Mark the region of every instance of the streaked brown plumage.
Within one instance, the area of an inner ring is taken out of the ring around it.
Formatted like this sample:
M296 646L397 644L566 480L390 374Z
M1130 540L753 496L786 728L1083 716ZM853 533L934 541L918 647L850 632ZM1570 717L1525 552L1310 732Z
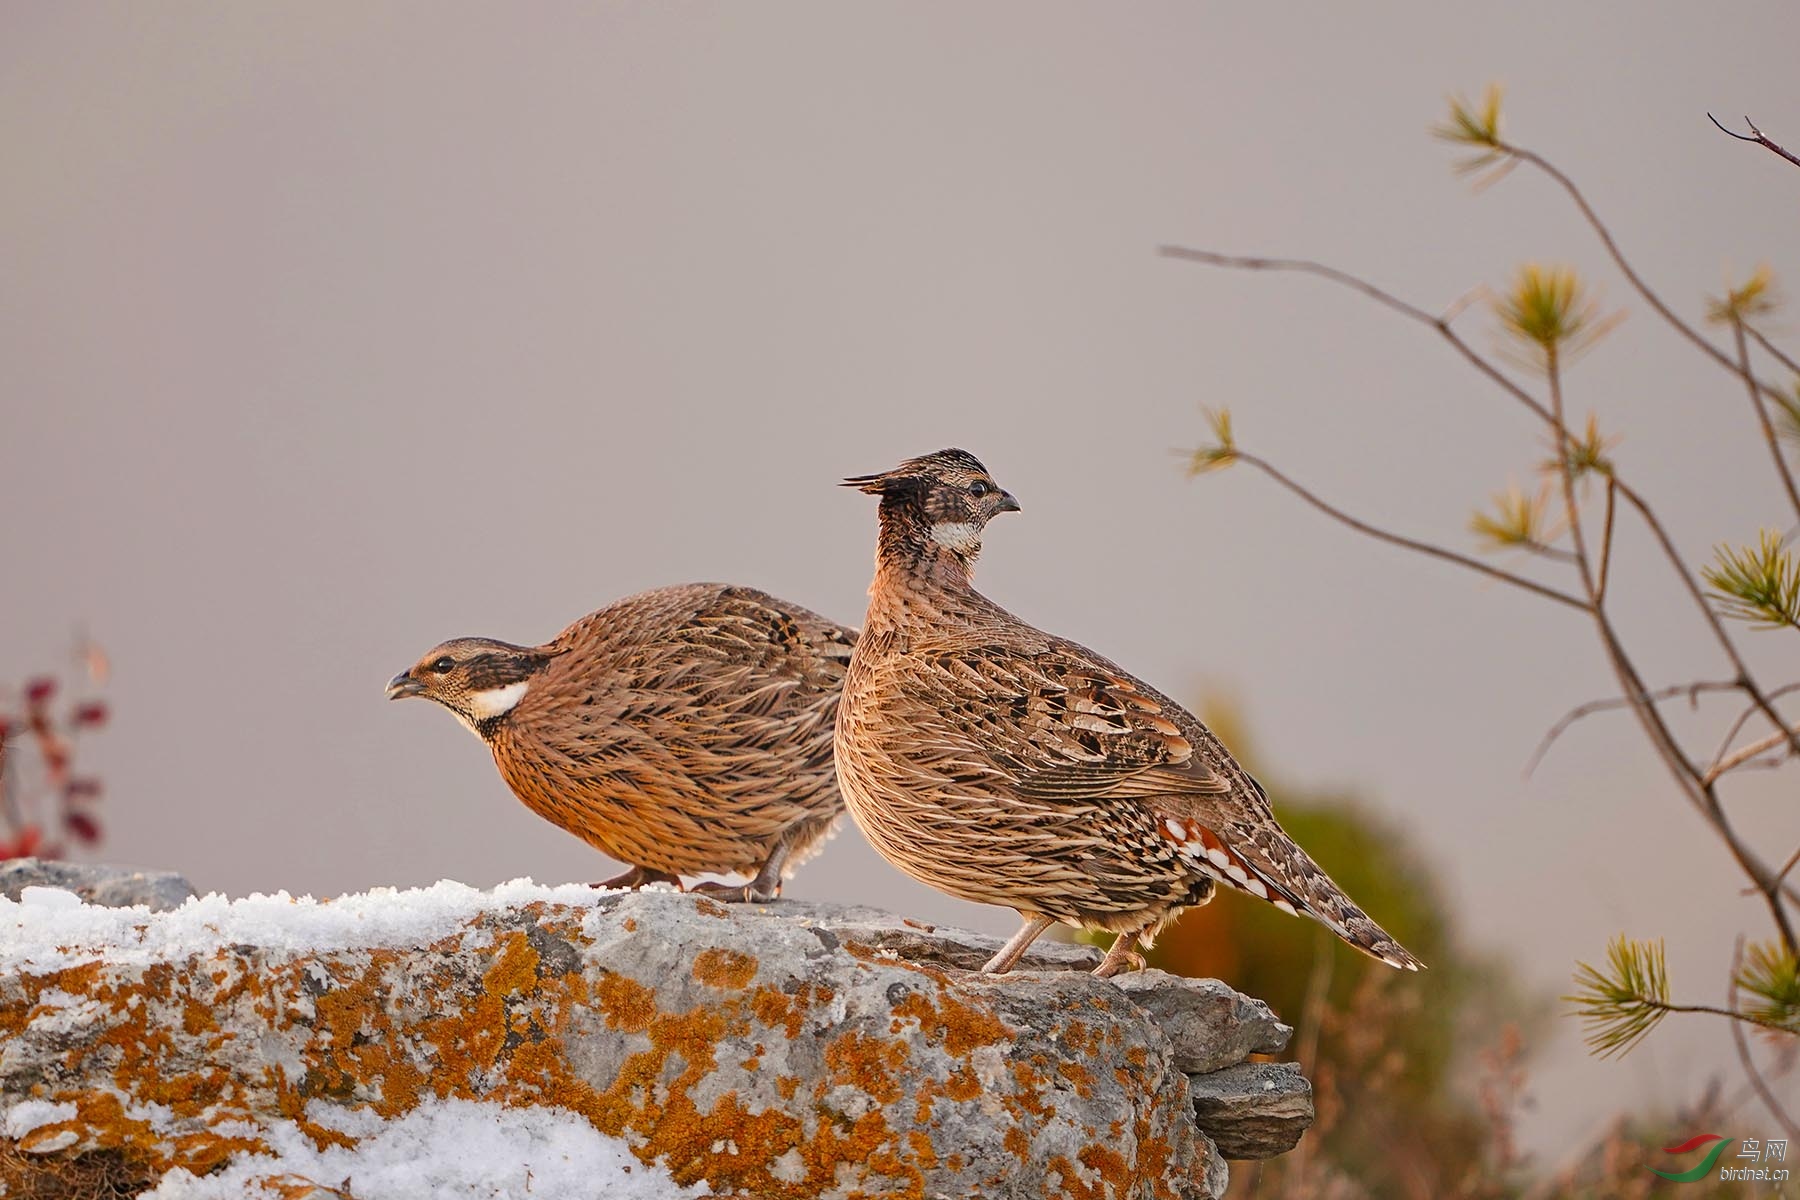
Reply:
M754 589L705 583L662 588L625 598L574 623L549 643L531 648L483 639L457 639L436 647L388 685L389 698L424 697L444 705L487 744L508 786L533 811L633 869L603 886L634 886L696 874L751 873L750 885L701 884L696 889L734 899L772 900L788 872L820 848L842 810L830 756L835 714L856 631Z
M835 737L838 777L848 808L877 850L902 871L955 897L1014 908L1024 920L1019 932L984 969L1007 971L1043 930L1056 921L1120 934L1097 973L1115 973L1186 907L1206 903L1220 882L1315 918L1352 945L1395 966L1417 969L1417 960L1363 913L1279 826L1263 791L1201 722L1176 703L1104 658L1025 623L973 590L971 572L986 521L1019 507L971 454L947 449L847 483L880 497L880 535L868 617L849 666Z

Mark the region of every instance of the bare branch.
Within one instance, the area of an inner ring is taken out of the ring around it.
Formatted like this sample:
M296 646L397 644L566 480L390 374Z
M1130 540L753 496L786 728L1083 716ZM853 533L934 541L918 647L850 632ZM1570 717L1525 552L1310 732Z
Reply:
M1553 164L1532 151L1502 142L1499 149L1537 168L1558 184L1571 199L1599 238L1610 257L1632 287L1659 316L1691 343L1721 366L1736 375L1740 369L1728 356L1709 341L1697 330L1674 313L1660 297L1637 273L1615 242L1610 231L1573 180ZM1772 396L1776 394L1775 389L1752 376L1749 380L1751 385Z
M1748 135L1733 132L1708 113L1709 120L1724 133L1737 140L1751 142L1761 145L1796 166L1800 166L1800 159L1762 134L1748 116L1744 117L1746 125L1751 131Z
M1797 516L1800 516L1800 493L1780 445L1779 439L1765 402L1752 374L1745 326L1740 318L1734 318L1731 323L1740 372L1748 387L1750 398L1766 443L1779 476Z
M1617 485L1616 479L1608 473L1602 535L1599 557L1598 576L1595 602L1597 606L1604 605L1608 585L1612 554Z
M1583 703L1568 711L1551 727L1534 751L1524 771L1527 777L1534 773L1556 741L1575 723L1597 713L1631 707L1639 701L1626 697L1609 697ZM1646 694L1643 699L1652 703L1685 696L1692 705L1696 705L1700 693L1738 691L1742 687L1734 681L1697 681L1663 688Z
M1454 564L1580 610L1587 610L1588 605L1578 597L1489 565L1471 557L1434 545L1387 531L1367 523L1328 503L1260 457L1238 449L1234 459L1261 471L1314 508L1335 520L1367 536Z
M1723 775L1785 742L1792 741L1800 732L1800 722L1732 752L1717 762L1708 770L1703 778L1703 783L1710 784Z
M1731 1026L1732 1035L1740 1062L1752 1086L1790 1139L1800 1140L1800 1130L1778 1101L1754 1063L1744 1031L1736 1021ZM1742 966L1744 939L1740 935L1736 942L1730 971L1727 1000L1728 1009L1737 1010L1738 979Z
M1708 768L1708 774L1712 774L1729 751L1732 743L1750 717L1762 710L1753 702L1739 714L1727 731ZM1768 693L1767 699L1771 702L1785 695L1800 691L1800 683L1791 683L1779 687Z
M1800 364L1777 347L1763 334L1754 328L1746 326L1746 332L1763 350L1774 358L1788 370L1800 377Z

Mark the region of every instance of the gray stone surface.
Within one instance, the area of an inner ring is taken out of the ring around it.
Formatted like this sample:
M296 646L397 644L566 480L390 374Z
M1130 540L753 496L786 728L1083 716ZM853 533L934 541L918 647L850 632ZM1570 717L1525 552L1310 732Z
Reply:
M74 892L89 903L109 907L147 906L151 911L165 911L178 907L197 892L184 877L170 872L150 871L122 865L80 863L24 858L0 862L0 894L17 902L24 887L31 886L55 887Z
M1216 1144L1221 1154L1228 1159L1268 1158L1290 1151L1313 1121L1312 1087L1295 1063L1245 1063L1190 1078L1190 1088L1197 1122Z
M1253 1053L1276 1053L1284 1049L1294 1030L1278 1021L1265 1002L1245 996L1218 979L1185 979L1152 968L1118 977L1115 982L1131 999L1145 1009L1172 1041L1177 1068L1189 1074L1212 1072L1245 1060Z
M142 1159L145 1132L105 1096L160 1115L150 1167L205 1169L254 1145L256 1129L324 1103L400 1114L426 1095L554 1104L581 1115L684 1183L705 1180L719 1196L819 1198L884 1195L1200 1200L1223 1194L1226 1156L1287 1150L1311 1116L1307 1089L1293 1069L1236 1066L1191 1080L1177 1062L1234 1062L1278 1037L1264 1008L1218 984L1156 974L1118 983L1092 978L1093 949L1049 943L1012 976L986 977L967 969L991 955L996 940L863 909L793 902L751 908L652 890L595 895L592 905L542 902L492 907L430 944L298 951L237 941L198 949L178 941L165 961L120 960L0 979L0 1029L16 1030L0 1051L0 1111L24 1098L73 1102L80 1116L24 1138L74 1155L128 1146Z

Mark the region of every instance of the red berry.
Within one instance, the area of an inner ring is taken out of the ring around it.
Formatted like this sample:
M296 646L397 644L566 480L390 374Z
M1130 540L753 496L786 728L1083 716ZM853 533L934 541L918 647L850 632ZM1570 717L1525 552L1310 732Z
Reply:
M84 777L69 780L64 789L65 799L72 802L98 799L102 792L102 783L97 779Z
M90 845L97 843L101 837L101 829L97 820L87 813L76 811L64 813L64 824L69 833L82 843Z
M75 708L72 719L75 725L82 727L98 727L105 724L109 716L108 706L102 701L95 700L82 703Z
M48 677L38 677L28 682L25 691L26 700L32 705L40 706L48 702L54 695L57 689L57 683L55 679Z

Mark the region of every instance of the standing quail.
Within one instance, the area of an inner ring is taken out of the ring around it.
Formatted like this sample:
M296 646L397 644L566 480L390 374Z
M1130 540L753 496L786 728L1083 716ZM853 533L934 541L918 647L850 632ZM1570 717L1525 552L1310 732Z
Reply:
M834 733L838 779L849 810L878 852L911 877L961 899L1013 907L1024 924L983 970L1005 973L1044 929L1056 922L1119 934L1096 974L1116 974L1185 908L1206 903L1220 882L1318 920L1345 941L1395 967L1418 970L1419 962L1356 906L1279 826L1264 792L1201 722L1177 704L1096 653L1027 625L974 590L970 575L987 521L1020 507L972 454L953 448L907 461L887 472L845 481L880 498L878 551L867 619L852 656Z
M831 763L835 714L856 631L754 589L705 583L658 589L625 598L572 624L553 640L535 648L473 637L444 642L387 684L388 698L424 697L445 706L488 745L509 788L531 810L632 869L598 886L635 887L701 873L749 873L748 886L703 883L693 889L733 900L771 900L790 871L820 848L843 809Z

